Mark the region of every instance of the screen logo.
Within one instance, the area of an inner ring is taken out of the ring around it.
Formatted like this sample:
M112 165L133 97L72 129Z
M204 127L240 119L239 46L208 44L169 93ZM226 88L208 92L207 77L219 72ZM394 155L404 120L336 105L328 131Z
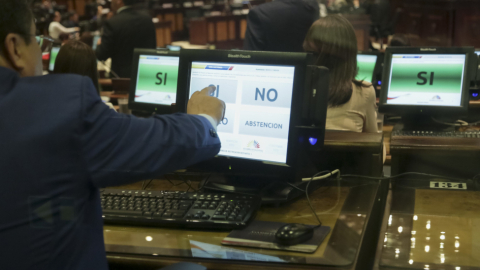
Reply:
M420 48L421 51L436 51L436 48Z
M258 143L256 140L251 140L253 141L250 141L247 145L248 148L254 148L259 149L260 147L259 141Z

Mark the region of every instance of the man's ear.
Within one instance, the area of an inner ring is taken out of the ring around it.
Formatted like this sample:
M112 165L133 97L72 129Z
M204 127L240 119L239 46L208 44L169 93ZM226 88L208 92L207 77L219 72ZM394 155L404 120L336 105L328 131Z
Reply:
M25 62L22 56L24 56L22 52L23 52L22 48L26 46L24 39L18 34L11 33L6 36L4 44L4 56L5 58L11 66L13 68L18 72L22 71L25 67Z

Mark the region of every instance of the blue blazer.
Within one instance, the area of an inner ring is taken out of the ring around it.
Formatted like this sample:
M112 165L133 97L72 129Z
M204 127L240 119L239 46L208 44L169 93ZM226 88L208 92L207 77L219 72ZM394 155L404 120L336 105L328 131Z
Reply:
M38 77L20 78L15 71L0 67L0 264L2 269L108 269L103 238L103 225L99 194L99 187L120 185L146 179L150 179L215 156L219 152L220 142L209 121L205 117L182 114L159 116L143 119L114 112L101 101L90 79L75 75L51 75Z

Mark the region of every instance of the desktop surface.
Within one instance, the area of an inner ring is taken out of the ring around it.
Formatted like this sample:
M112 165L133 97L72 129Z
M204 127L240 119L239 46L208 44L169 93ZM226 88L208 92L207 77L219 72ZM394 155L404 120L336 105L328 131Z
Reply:
M374 181L359 179L345 179L341 181L339 190L335 180L324 181L325 186L313 192L310 196L313 206L317 212L323 224L331 227L332 231L313 254L221 245L222 239L227 236L229 232L209 230L191 230L139 227L114 226L104 225L104 236L107 254L110 263L120 262L125 263L137 261L135 256L141 256L151 264L155 260L176 260L182 261L193 259L197 262L201 261L210 269L226 269L226 264L234 263L239 264L248 264L251 269L267 269L271 266L276 268L286 264L295 265L308 265L312 268L320 268L334 266L343 266L347 269L361 269L361 265L357 265L359 257L363 258L361 246L365 244L365 236L374 223L370 221L370 217L381 214L372 213L380 183ZM311 211L305 197L288 205L280 207L262 207L257 214L255 220L291 223L293 221L297 223L315 225L317 222ZM180 185L174 179L172 183L155 179L149 186L151 190L162 189L186 190L186 185ZM139 189L141 182L124 187ZM263 261L263 265L254 265Z
M379 241L379 246L382 247L379 269L450 269L455 270L470 269L480 269L480 234L478 228L480 224L480 193L477 185L471 181L463 184L455 183L445 184L432 182L428 179L419 179L410 177L400 180L395 180L392 190L392 204L386 229L381 235ZM451 188L438 188L442 186Z

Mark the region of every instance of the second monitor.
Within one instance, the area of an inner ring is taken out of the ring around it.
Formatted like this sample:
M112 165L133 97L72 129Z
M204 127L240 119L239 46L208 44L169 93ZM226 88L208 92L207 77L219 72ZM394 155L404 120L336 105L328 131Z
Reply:
M133 110L154 113L172 113L171 105L177 102L177 88L179 57L179 52L166 50L142 49L135 49L134 54L133 64L129 100L129 108Z

